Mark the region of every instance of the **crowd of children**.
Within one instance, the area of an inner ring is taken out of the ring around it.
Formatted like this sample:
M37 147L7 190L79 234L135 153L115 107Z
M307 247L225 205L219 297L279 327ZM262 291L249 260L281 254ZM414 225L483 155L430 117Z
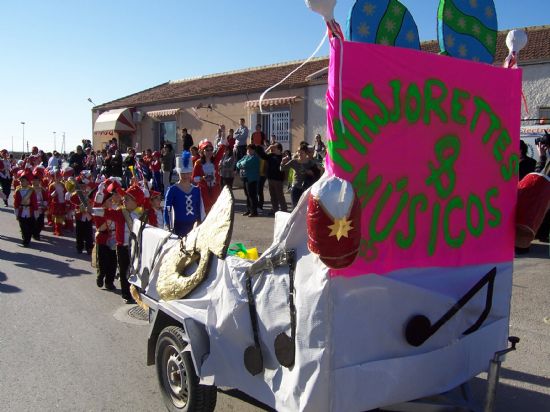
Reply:
M214 144L206 139L200 142L198 150L186 151L176 158L174 171L178 176L178 182L163 190L161 171L161 153L147 150L143 156L128 162L129 176L109 176L87 168L77 168L44 162L36 147L28 157L15 163L9 160L9 153L5 150L0 151L0 181L2 188L0 195L7 207L11 189L15 189L13 197L14 212L20 227L23 247L30 247L32 239L39 241L44 227L51 227L54 236L74 235L76 252L92 255L97 269L96 286L110 290L116 289L114 282L118 270L122 298L128 303L134 303L127 279L130 262L130 233L136 220L170 231L183 238L195 225L203 220L225 184L231 189L235 171L240 170L247 198L247 215L257 216L257 210L263 206L263 196L259 196L260 182L268 180L273 211L287 211L283 190L284 175L281 165L294 168L300 178L300 158L293 162L282 155L282 145L275 143L264 150L262 145L249 144L247 154L238 161L235 152L223 134Z

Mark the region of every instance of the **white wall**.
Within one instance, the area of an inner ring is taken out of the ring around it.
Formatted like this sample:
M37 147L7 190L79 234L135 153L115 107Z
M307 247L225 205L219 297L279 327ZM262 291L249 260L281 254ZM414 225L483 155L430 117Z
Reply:
M312 86L307 89L307 111L305 136L308 143L313 144L315 135L319 132L325 142L327 139L327 124L326 115L327 105L326 100L327 84L319 85Z
M538 110L541 106L546 107L550 107L550 63L521 66L523 73L523 92L525 96L529 110L529 118L538 118L539 114ZM522 117L528 116L522 106Z

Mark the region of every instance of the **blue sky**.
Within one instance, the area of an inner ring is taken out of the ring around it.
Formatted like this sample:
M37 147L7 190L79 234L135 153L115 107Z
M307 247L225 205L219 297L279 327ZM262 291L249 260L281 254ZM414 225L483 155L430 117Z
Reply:
M303 0L133 0L22 0L3 3L0 18L0 89L2 100L0 115L0 148L12 149L12 135L14 149L19 152L23 145L21 121L25 122L25 140L46 150L53 150L55 130L57 150L61 149L61 135L65 131L67 151L73 149L82 138L92 138L91 106L88 97L99 104L172 80L306 58L315 48L324 34L324 24L320 16L308 10ZM548 0L495 0L500 29L549 24ZM436 39L436 13L439 0L402 0L416 19L422 41ZM354 0L339 0L336 7L336 18L343 27ZM326 46L319 55L325 55L329 52Z

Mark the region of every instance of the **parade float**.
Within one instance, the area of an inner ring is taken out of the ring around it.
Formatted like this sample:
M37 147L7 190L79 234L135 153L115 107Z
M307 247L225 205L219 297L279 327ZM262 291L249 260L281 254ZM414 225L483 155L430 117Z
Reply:
M521 96L521 71L493 66L497 29L493 1L441 1L438 17L442 56L419 51L418 33L412 16L398 0L384 1L357 1L350 13L345 39L332 15L335 1L305 2L325 18L330 33L330 61L327 99L329 150L325 175L306 192L292 213L276 213L273 244L254 261L228 255L234 218L232 193L225 188L205 220L183 239L139 222L134 225L131 280L136 297L149 312L148 364L156 365L161 391L169 410L214 410L217 386L235 388L280 411L365 411L442 393L458 387L488 368L507 346L514 252L514 235Z

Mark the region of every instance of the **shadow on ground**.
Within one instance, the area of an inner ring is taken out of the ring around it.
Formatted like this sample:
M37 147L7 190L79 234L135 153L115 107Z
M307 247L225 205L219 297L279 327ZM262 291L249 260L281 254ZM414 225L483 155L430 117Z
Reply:
M19 288L11 285L4 284L1 282L5 282L8 279L6 274L2 272L0 272L0 293L17 293L23 291Z
M43 241L31 241L31 248L24 248L20 245L21 239L3 235L0 235L0 239L9 242L17 244L20 250L16 252L12 252L4 250L0 250L0 259L13 262L17 266L26 269L47 273L59 277L63 277L89 275L89 272L80 269L72 268L69 263L77 259L88 260L91 258L87 255L80 255L76 253L73 239L55 238L47 236L42 236ZM40 252L51 253L53 257L40 256ZM39 254L35 253L38 250Z

